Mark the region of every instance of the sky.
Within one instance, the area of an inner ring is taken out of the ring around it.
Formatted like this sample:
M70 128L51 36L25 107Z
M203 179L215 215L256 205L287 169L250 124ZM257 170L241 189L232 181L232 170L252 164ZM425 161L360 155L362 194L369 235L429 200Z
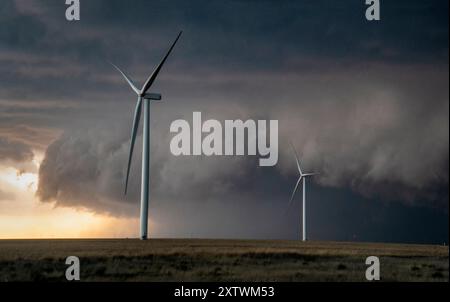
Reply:
M66 21L64 0L2 0L0 4L0 238L27 238L138 237L141 133L137 140L127 196L123 192L132 118L136 96L108 61L118 64L135 82L143 84L180 30L183 35L151 90L163 94L163 101L151 105L151 140L149 237L284 239L298 239L300 235L301 199L299 194L291 208L287 207L297 177L295 161L288 144L292 141L306 169L322 173L307 183L308 235L311 240L366 241L448 244L449 109L448 0L415 1L382 1L380 22L368 22L365 18L365 1L155 1L81 0L81 21ZM170 151L170 123L181 118L191 122L193 112L201 112L204 120L279 120L279 161L275 167L260 167L256 156L209 157L203 156L173 156Z

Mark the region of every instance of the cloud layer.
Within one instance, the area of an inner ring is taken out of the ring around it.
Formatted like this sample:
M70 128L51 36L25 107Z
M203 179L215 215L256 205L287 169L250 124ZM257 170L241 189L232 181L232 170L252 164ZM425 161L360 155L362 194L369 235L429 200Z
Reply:
M188 101L180 95L165 102L152 105L152 186L156 199L178 199L181 193L185 200L225 199L247 194L246 198L257 200L259 196L257 189L243 185L251 177L256 185L259 181L254 157L175 157L170 152L169 143L173 135L169 133L170 123L180 117L192 122L192 110L202 110L204 120L212 118L222 121L226 119L278 119L280 123L280 163L268 174L277 174L278 178L274 186L296 173L292 155L287 143L290 139L296 145L306 168L322 172L317 182L324 186L349 187L367 195L444 206L445 202L426 195L436 187L448 183L448 106L447 75L425 66L417 66L422 71L403 76L412 69L373 67L371 73L359 76L358 85L353 85L355 70L285 77L271 75L266 77L246 75L229 99L202 102ZM70 201L75 198L87 202L84 206L103 209L104 201L93 202L107 197L119 203L124 199L122 189L129 142L128 132L133 105L131 100L126 113L120 114L121 119L104 116L95 127L68 130L50 146L40 172L41 184L39 194L44 200ZM138 144L132 172L133 189L131 199L137 201L140 175L140 148ZM422 84L424 78L430 79L433 99L429 99ZM276 94L280 100L276 104L264 99L265 95ZM206 81L201 79L188 83L194 89ZM208 93L221 95L217 87ZM387 84L395 79L395 85ZM193 102L195 107L186 105ZM179 104L176 109L172 103Z
M352 191L351 200L359 200L360 194L372 201L388 200L411 205L448 209L449 92L448 87L448 1L399 1L383 4L383 22L377 25L367 23L363 17L364 7L359 0L345 2L316 1L312 3L264 1L260 3L211 1L205 4L134 1L134 5L125 7L123 1L91 1L83 3L82 22L70 23L63 20L64 5L59 1L42 1L6 0L0 5L0 161L9 165L24 165L37 153L46 153L39 172L40 180L37 196L44 202L119 215L137 216L140 181L140 137L136 146L128 197L123 197L123 182L129 142L129 133L135 97L119 75L105 61L113 60L139 83L147 76L179 29L185 30L182 39L152 89L163 94L164 102L152 105L151 192L153 210L159 213L160 223L167 227L169 221L184 221L182 213L170 215L163 213L181 211L193 219L201 213L207 222L217 221L216 232L226 234L226 217L232 217L233 234L245 227L250 235L258 233L251 228L265 228L264 224L274 212L284 212L296 171L288 141L294 142L306 169L322 172L315 180L322 190ZM170 122L180 118L191 120L193 111L202 111L204 119L277 119L280 123L280 162L275 168L259 168L255 157L175 157L170 154ZM254 214L259 223L248 225L246 217Z

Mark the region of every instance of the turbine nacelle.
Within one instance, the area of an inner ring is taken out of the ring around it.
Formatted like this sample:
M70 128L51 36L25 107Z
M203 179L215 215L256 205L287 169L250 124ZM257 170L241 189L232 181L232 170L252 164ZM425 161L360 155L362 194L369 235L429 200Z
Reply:
M162 98L161 94L151 93L145 93L142 97L142 98L150 100L161 101L162 99Z
M315 176L321 174L319 173L303 173L305 174L300 174L300 178L305 177L303 178Z

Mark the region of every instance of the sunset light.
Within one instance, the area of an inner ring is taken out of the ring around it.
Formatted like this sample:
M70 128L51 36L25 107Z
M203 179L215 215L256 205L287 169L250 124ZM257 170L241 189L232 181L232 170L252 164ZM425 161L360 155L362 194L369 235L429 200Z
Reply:
M7 200L3 200L3 210L0 214L0 239L21 238L37 239L48 238L102 238L125 237L134 237L137 235L135 231L138 225L138 220L131 218L117 218L80 209L55 207L54 203L44 203L38 200L35 194L37 190L39 181L38 173L25 172L21 172L17 169L12 167L4 167L0 169L0 190L8 192L12 199L12 202L7 204ZM35 158L28 164L36 166L36 171L38 171L41 160Z
M38 174L34 173L23 173L13 168L7 168L0 171L0 182L5 182L5 183L23 191L27 191L35 193L37 189L38 183Z

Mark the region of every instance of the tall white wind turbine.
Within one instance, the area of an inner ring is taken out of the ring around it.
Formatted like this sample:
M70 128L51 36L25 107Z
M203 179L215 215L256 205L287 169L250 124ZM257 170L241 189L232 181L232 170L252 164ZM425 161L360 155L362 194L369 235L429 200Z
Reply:
M147 239L148 223L149 182L150 147L150 101L155 100L159 101L162 98L160 94L152 93L147 93L157 77L162 67L169 56L182 33L181 31L175 40L160 63L146 81L140 90L136 87L132 80L121 70L115 65L111 63L121 74L125 79L138 97L135 109L131 137L131 141L126 175L125 184L125 194L127 193L130 168L134 146L140 120L142 103L144 107L143 143L142 162L141 193L140 216L140 238L143 240Z
M297 168L299 173L299 177L296 184L290 199L289 206L291 205L295 196L297 190L301 181L303 180L303 187L302 194L303 192L302 217L302 240L305 241L307 240L306 233L306 179L315 175L317 175L320 173L303 173L297 153L291 142L290 145L291 145L296 160Z

